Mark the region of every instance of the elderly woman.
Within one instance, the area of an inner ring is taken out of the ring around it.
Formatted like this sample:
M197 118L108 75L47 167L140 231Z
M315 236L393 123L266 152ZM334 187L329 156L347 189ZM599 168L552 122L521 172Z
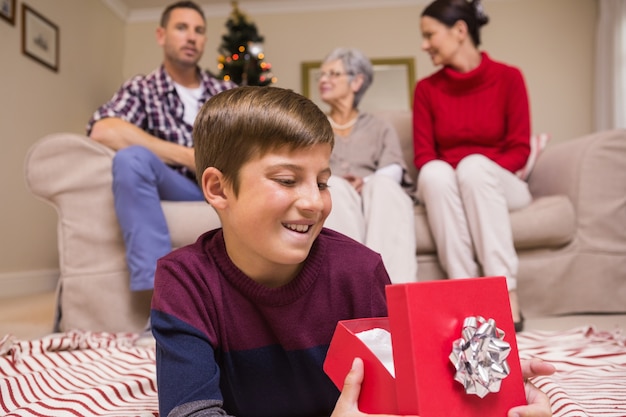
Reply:
M380 253L393 283L417 281L417 263L415 253L415 242L413 202L403 187L410 187L413 181L407 174L398 137L392 125L372 114L359 111L358 105L373 79L373 68L368 58L359 50L351 48L337 48L328 55L322 64L318 86L321 99L330 106L328 117L335 134L335 145L331 157L331 168L333 175L329 182L333 204L332 211L325 225L353 238Z

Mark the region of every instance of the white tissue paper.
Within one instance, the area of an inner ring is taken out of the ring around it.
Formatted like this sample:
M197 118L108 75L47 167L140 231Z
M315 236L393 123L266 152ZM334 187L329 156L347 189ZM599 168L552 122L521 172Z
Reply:
M356 333L355 335L370 349L392 376L395 378L395 372L392 348L391 334L387 330L380 328L373 328L368 330Z

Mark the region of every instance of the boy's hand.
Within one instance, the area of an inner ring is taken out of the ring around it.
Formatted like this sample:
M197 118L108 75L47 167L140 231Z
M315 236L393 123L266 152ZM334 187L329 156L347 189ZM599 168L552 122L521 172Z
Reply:
M524 378L531 378L537 376L546 376L555 373L556 369L553 365L538 358L534 358L530 359L520 360L522 372Z
M528 405L515 407L508 412L508 417L548 417L552 416L550 401L546 394L533 385L530 381L525 382L525 388ZM525 379L536 376L553 374L556 370L554 366L538 358L534 358L529 360L521 360L522 374Z
M359 358L355 358L350 371L346 377L342 391L331 417L363 417L368 415L359 411L358 406L358 400L364 373L362 360ZM551 408L549 399L546 394L541 391L530 382L526 382L525 387L528 405L515 407L510 410L508 414L509 417L548 417L552 416ZM539 359L521 360L523 378L528 378L541 375L548 375L552 374L557 370L554 366ZM376 415L376 417L394 417L390 415Z
M371 415L360 412L358 408L358 400L364 374L363 361L359 358L355 358L350 371L346 376L341 394L337 402L331 417L362 417L366 416L377 417L395 417L395 416L383 414Z

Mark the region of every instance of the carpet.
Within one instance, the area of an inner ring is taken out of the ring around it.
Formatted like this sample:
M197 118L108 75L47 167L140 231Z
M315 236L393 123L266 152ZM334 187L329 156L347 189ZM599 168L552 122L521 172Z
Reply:
M143 345L137 335L84 332L66 332L31 341L18 341L9 336L0 339L0 412L7 416L159 416L156 390L154 346L150 343ZM533 382L550 397L554 416L567 417L626 416L626 340L621 331L599 331L591 327L582 327L560 332L529 331L516 335L521 358L540 357L554 364L558 372L551 376L534 378Z
M138 336L134 334L118 334L83 332L69 332L49 336L32 341L16 341L6 336L0 343L0 413L9 416L158 416L155 371L155 356L153 346L141 346L137 344Z
M551 376L534 378L533 383L549 396L554 416L565 417L626 417L626 339L621 330L609 331L599 331L591 327L582 327L566 331L555 332L541 331L524 332L517 336L520 358L539 357L555 365L558 371Z

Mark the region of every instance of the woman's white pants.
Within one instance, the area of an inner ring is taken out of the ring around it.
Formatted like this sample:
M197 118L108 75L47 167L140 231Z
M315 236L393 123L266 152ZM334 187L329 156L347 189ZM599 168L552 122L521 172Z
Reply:
M393 283L415 282L417 278L416 246L413 202L401 186L392 179L384 175L374 174L365 182L361 194L357 193L353 186L341 177L331 176L329 183L333 206L330 214L325 223L327 227L350 237L381 254L385 266Z
M529 204L532 199L527 183L483 155L470 155L462 160L454 170L449 164L440 160L430 161L419 170L417 198L425 205L429 224L435 242L440 263L450 278L457 278L487 276L506 276L509 291L516 289L516 278L518 270L518 258L514 248L509 215L509 211L521 208Z

